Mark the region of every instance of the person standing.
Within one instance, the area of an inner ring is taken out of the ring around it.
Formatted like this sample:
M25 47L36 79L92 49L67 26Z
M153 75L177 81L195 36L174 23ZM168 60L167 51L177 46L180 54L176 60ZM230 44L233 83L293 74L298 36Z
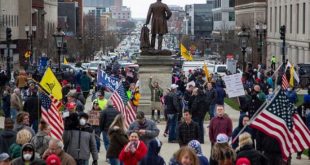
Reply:
M211 156L213 152L213 149L212 149L214 145L217 141L217 137L220 133L224 134L229 137L231 137L232 133L232 121L226 113L225 115L225 110L223 105L217 105L216 108L217 116L211 119L209 127L209 137L211 144ZM216 164L214 159L210 158L210 163L211 165L215 163Z
M27 97L25 102L23 108L24 111L29 113L30 121L29 125L33 127L31 128L36 132L38 132L39 117L41 112L41 102L38 97L37 92L32 92L30 96Z
M44 153L42 157L43 159L47 159L50 155L54 154L58 156L61 160L61 164L64 165L76 165L76 162L71 155L70 155L63 150L64 149L64 145L62 141L57 139L53 139L53 138L49 141L49 145L48 148Z
M98 156L98 152L96 148L96 144L95 135L90 125L88 123L87 125L88 115L85 113L80 113L79 118L78 116L79 123L76 127L70 130L65 130L63 134L63 138L65 151L73 157L76 161L78 165L87 165L89 160L90 154L92 154L93 161L93 165L97 165Z
M186 146L191 140L198 140L199 138L199 128L197 123L193 121L192 122L192 117L189 111L190 110L184 110L183 117L184 115L184 121L180 124L178 128L179 130L179 143L180 147Z
M98 92L97 93L97 98L93 101L97 101L100 109L103 110L105 110L107 106L108 101L105 97L105 93L100 91Z
M170 10L167 5L161 2L161 0L157 0L157 2L150 5L148 12L146 21L145 25L147 25L151 22L150 21L152 22L151 31L152 36L151 39L151 48L155 49L155 44L156 36L158 33L158 50L160 50L162 49L162 45L163 35L169 32L168 31L167 21L171 16L172 14ZM152 16L152 21L151 19Z
M123 115L122 114L118 114L110 126L108 133L110 141L110 144L108 148L106 157L109 159L111 165L120 165L120 161L118 157L120 153L124 147L128 142L128 138L126 134L124 119Z
M276 61L276 57L273 55L271 59L271 69L274 70L275 70Z
M212 147L211 157L210 161L210 165L233 165L236 159L236 155L235 152L228 143L229 139L229 138L226 134L222 133L219 133L216 138L216 142Z
M206 97L206 99L209 103L209 109L210 119L212 119L215 115L215 109L217 94L216 90L214 89L212 84L211 82L207 82L207 87L205 91Z
M96 137L95 137L96 139L97 151L100 151L100 135L101 131L100 126L100 115L101 109L100 111L99 105L97 101L94 101L93 104L92 108L89 112L89 114L88 112L89 118L88 123L91 125L94 130Z
M38 158L36 158L35 154L35 150L33 145L29 143L27 143L23 145L21 151L21 156L17 158L12 161L12 165L24 165L22 164L26 165L34 163L35 164L34 162L38 160Z
M49 134L50 134L51 130L50 126L45 122L47 121L41 120L39 126L39 132L32 138L30 143L34 146L35 150L35 152L39 154L40 156L40 158L48 147L49 142L51 138Z
M9 118L11 117L10 106L10 101L11 95L10 88L9 86L5 86L5 88L3 92L2 99L2 108L4 112L4 116L5 118Z
M157 110L157 122L161 121L160 120L160 111L162 111L162 107L161 98L163 95L163 90L159 85L157 81L152 82L152 75L149 80L149 87L151 91L151 106L152 114L152 118L155 122L155 113Z
M140 141L139 136L137 132L131 132L129 135L129 140L128 144L124 147L119 155L119 160L123 162L124 164L125 165L137 165L140 160L142 160L147 153L147 147L145 143L141 140Z
M102 133L104 144L104 146L107 152L109 145L110 141L108 137L108 130L115 117L119 114L119 110L118 112L114 107L114 105L112 101L113 100L109 100L107 104L107 108L103 111L101 112L100 117L100 122L99 127L100 125L100 130Z
M168 120L167 125L168 123L168 141L169 143L173 143L177 142L177 134L176 130L178 121L178 115L181 111L181 108L180 101L177 95L177 87L179 87L175 84L172 84L171 87L170 91L165 97L166 111Z
M132 123L130 125L128 129L128 133L137 132L139 136L139 137L144 143L144 144L148 145L149 142L153 139L159 135L159 130L156 125L156 123L151 120L145 118L144 114L142 111L138 111L136 117L136 121L135 121Z
M30 127L29 128L30 123L29 122L30 118L29 113L25 112L21 112L19 113L18 113L15 124L14 123L14 127L13 130L17 132L23 129L27 129L32 135L33 137L35 134L34 130Z
M91 80L90 78L84 70L83 74L80 79L80 83L82 91L83 94L85 99L87 99L88 96L90 91L91 85Z
M4 121L4 130L0 132L0 153L7 153L9 152L9 148L16 140L16 136L17 132L13 130L14 121L10 118L5 118Z
M260 106L264 103L266 99L266 95L262 92L259 85L255 85L254 88L254 90L252 90L250 95L251 97L250 103L248 109L247 107L249 118L253 118L252 117L256 112Z
M11 105L10 109L11 117L15 122L16 118L16 117L19 111L22 111L23 107L21 95L21 92L19 88L15 88L12 94L11 93L10 102L10 107Z

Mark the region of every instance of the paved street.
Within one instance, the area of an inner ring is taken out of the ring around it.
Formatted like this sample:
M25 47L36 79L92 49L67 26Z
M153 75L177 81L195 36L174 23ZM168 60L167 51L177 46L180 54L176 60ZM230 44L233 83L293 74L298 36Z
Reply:
M160 133L159 137L163 144L160 154L165 160L168 163L170 159L174 152L178 151L179 146L178 144L174 144L168 143L168 139L163 136L163 133L165 128L166 122L160 122L162 123L158 124L158 128L160 129ZM205 136L205 144L202 145L203 153L205 155L209 157L210 157L210 151L211 145L208 136L208 130L207 128L208 122L205 122L206 133ZM227 114L232 118L233 122L233 126L236 127L237 125L237 121L239 116L239 112L234 110L229 106L225 104L225 109ZM296 154L292 156L294 158L292 162L293 165L303 165L310 164L310 160L308 160L306 156L303 156L302 160L295 160ZM106 151L102 148L104 148L102 143L100 154L99 157L99 164L102 165L106 165L108 164L105 160ZM91 109L91 104L90 97L89 97L86 104L85 109L87 110ZM3 117L0 117L0 128L3 128Z

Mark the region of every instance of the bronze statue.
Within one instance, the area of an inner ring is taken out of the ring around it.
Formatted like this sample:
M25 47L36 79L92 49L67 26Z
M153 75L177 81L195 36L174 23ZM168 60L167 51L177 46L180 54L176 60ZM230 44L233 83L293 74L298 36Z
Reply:
M168 31L167 21L171 16L172 14L170 10L167 5L161 2L161 0L157 0L157 2L150 5L145 25L148 25L150 21L150 20L152 16L151 27L151 32L152 36L151 39L151 43L150 47L153 49L155 49L155 45L156 35L158 35L158 50L160 50L162 49L162 45L163 35L169 32Z

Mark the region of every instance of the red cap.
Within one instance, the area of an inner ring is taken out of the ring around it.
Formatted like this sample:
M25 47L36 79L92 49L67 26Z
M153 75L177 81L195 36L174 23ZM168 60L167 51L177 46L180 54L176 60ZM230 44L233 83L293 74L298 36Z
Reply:
M76 107L76 103L74 102L69 102L66 104L66 108L69 109L74 109Z
M59 157L57 155L53 154L49 156L48 157L46 160L46 164L49 165L61 165L61 161Z
M67 80L63 80L62 83L63 85L67 85L68 83L68 81Z
M241 157L243 158L239 158L236 163L236 165L251 165L251 164L248 158L247 158Z

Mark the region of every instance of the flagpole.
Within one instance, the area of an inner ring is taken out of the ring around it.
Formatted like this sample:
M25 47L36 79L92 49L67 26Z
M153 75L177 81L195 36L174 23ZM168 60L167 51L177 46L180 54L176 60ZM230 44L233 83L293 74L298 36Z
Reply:
M232 141L233 144L237 139L243 132L246 128L248 126L254 121L254 118L255 120L257 116L262 113L262 112L265 108L266 107L270 105L275 98L275 97L281 90L281 88L277 88L276 92L275 90L275 94L274 96L271 100L271 101L268 102L267 100L261 105L252 117L247 123L244 127L243 125L243 127Z

